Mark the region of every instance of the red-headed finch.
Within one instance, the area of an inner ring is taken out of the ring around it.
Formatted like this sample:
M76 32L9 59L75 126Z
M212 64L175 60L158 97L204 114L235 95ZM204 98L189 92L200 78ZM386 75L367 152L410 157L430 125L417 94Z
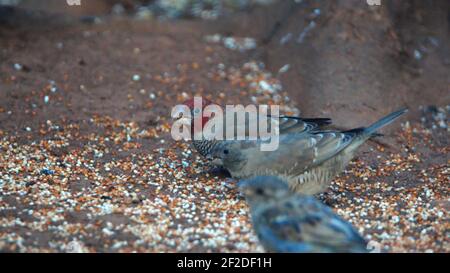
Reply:
M257 108L245 108L241 106L241 113L247 111L250 113L256 111L255 115L246 114L240 123L239 120L235 121L230 125L226 119L227 110L219 106L206 99L201 99L199 105L195 106L194 99L189 99L184 104L174 107L172 112L173 116L190 130L194 148L204 157L209 157L212 149L228 137L226 134L231 132L231 136L237 139L240 137L244 139L249 137L249 131L252 127L257 130L259 129L258 124L260 120L260 116L257 112ZM263 118L266 118L269 131L272 123L278 125L278 134L283 134L294 133L299 134L313 131L331 123L331 120L327 118L304 118L288 116L275 116L267 113ZM223 118L222 122L223 126L222 134L222 140L208 138L204 136L204 129L212 117L203 115L208 106L215 106L219 108L223 111ZM186 105L190 111L187 116L181 115L186 112ZM195 125L197 121L197 127Z

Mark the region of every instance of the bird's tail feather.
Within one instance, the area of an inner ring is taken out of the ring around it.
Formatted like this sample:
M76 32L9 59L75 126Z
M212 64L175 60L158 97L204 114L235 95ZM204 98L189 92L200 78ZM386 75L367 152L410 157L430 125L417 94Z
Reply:
M409 110L406 108L399 110L392 113L379 120L368 127L366 128L364 128L364 134L369 135L373 135L376 131L385 126L391 123L402 115L406 113Z
M330 118L305 118L294 116L290 116L282 115L277 117L280 119L284 119L299 120L304 122L308 122L315 123L319 126L331 125L332 121ZM268 115L268 117L275 117L277 116Z
M363 127L352 129L344 132L347 133L354 134L367 137L367 138L370 137L379 135L376 131L385 126L391 123L396 119L408 111L408 110L409 109L406 108L399 110L388 115L379 120L368 127Z

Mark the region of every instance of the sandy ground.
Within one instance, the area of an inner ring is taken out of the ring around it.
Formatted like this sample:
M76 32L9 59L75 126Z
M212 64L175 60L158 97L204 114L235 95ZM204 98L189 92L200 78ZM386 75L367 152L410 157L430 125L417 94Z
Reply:
M386 135L364 145L345 173L336 179L329 191L318 197L355 226L368 241L387 252L449 252L449 132L448 127L450 74L448 48L434 45L420 61L402 53L421 44L407 43L412 48L404 48L402 39L388 22L383 21L383 12L356 5L313 3L293 8L285 3L272 8L260 8L214 21L189 20L169 21L147 20L139 21L126 17L105 18L101 24L89 24L65 17L36 16L25 23L3 22L0 26L0 188L0 249L5 252L49 251L137 252L222 252L262 251L252 230L245 201L237 192L233 180L212 170L187 143L173 141L170 136L170 107L195 95L202 95L222 104L280 103L286 113L320 117L332 117L339 128L366 125L393 110L406 106L411 113L382 132ZM255 38L257 48L245 51L231 50L210 36L217 33L226 36ZM435 33L443 45L448 37ZM313 20L315 27L301 35ZM372 22L382 24L383 28L374 28Z

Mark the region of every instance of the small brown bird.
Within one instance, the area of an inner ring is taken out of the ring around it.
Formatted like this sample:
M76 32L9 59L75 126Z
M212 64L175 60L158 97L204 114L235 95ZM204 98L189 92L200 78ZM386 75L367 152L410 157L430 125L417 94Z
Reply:
M283 115L279 117L274 117L268 116L268 125L270 125L270 119L275 119L275 121L278 125L279 129L279 134L300 133L304 133L317 130L331 123L331 119L327 118L303 118ZM199 120L201 126L196 130L194 127L194 120L208 105L214 105L214 103L204 98L202 100L202 109L196 109L194 105L194 99L187 100L183 105L188 106L191 111L191 117L183 120L183 122L187 127L191 129L191 135L193 136L199 134L209 120L209 118L202 116ZM193 147L204 157L210 157L210 153L212 149L222 142L222 140L210 140L205 138L198 140L192 140ZM242 126L245 136L248 136L249 124L258 124L258 117L256 117L256 121L253 116L246 116L245 123L243 124L236 124L234 128L227 127L224 121L224 135L228 129L232 130L234 132L234 136L237 137L237 133ZM175 115L183 112L183 108L181 106L178 110L176 106L174 110Z
M258 238L267 252L288 252L353 253L367 252L366 242L350 224L335 214L330 208L311 197L292 193L285 182L276 177L257 177L252 179L239 182L239 188L243 192L250 207L253 226Z
M292 190L304 194L315 194L325 191L329 186L333 177L343 171L353 156L357 148L375 134L377 130L390 123L406 112L408 110L404 109L390 114L366 128L359 128L347 131L310 131L299 134L283 134L279 136L279 148L274 151L261 151L261 140L230 141L223 141L215 146L210 153L214 163L222 166L228 170L233 178L244 179L256 176L267 175L277 176L287 181Z

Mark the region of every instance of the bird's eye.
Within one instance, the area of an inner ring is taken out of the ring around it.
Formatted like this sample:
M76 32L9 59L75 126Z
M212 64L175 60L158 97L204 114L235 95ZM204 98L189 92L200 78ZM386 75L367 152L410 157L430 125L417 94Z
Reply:
M256 194L261 195L265 194L264 193L264 190L261 188L257 188L256 190Z
M229 154L229 150L226 149L222 152L225 154Z

